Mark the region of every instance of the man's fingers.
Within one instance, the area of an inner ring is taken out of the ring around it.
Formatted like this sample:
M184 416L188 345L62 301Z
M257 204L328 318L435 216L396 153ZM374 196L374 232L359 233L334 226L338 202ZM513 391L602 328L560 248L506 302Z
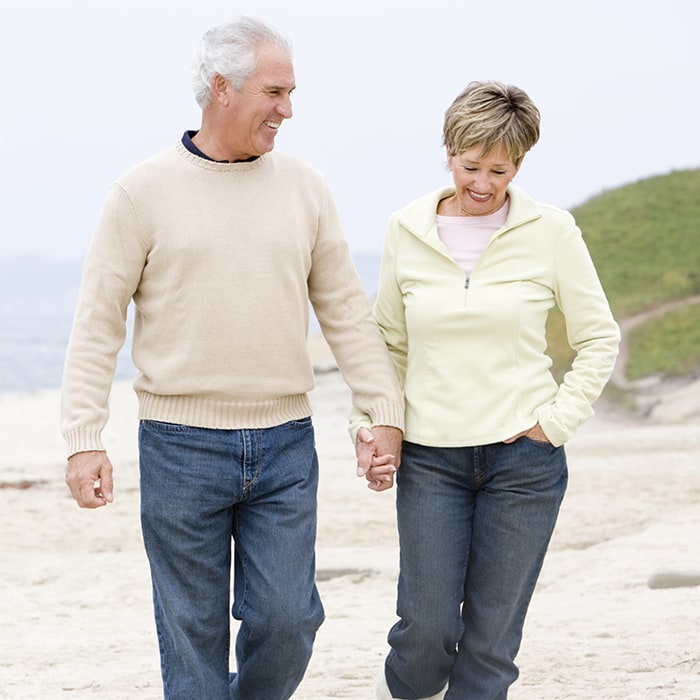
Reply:
M104 452L99 451L78 453L69 458L66 474L66 482L74 499L81 508L97 508L113 501L113 472L111 463Z
M382 479L380 480L370 480L368 483L368 488L376 492L379 492L391 489L394 485L393 476L392 476L387 480Z
M112 470L110 466L107 466L102 472L99 483L99 489L106 502L111 503L113 500L113 481Z
M102 494L99 486L94 481L82 483L77 489L71 489L71 492L79 507L83 508L94 509L106 505L106 501Z

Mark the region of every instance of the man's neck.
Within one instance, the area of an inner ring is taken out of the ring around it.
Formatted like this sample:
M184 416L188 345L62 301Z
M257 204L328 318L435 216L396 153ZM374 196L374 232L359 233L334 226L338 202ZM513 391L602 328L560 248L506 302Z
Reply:
M237 162L246 162L254 160L260 156L255 155L231 153L227 153L225 148L220 145L217 140L209 136L203 127L192 138L192 142L199 151L207 158L213 161L234 163Z

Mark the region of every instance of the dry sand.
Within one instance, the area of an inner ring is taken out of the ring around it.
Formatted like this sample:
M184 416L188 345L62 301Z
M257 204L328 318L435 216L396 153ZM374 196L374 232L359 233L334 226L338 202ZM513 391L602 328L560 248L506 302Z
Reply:
M570 486L530 611L520 657L521 677L510 693L512 700L700 699L700 385L695 383L645 397L647 417L634 419L603 407L569 444ZM0 698L55 700L59 699L152 700L162 697L147 566L139 534L135 402L129 385L116 385L112 397L112 416L105 438L116 470L115 504L97 511L82 511L71 501L63 482L64 447L58 432L58 393L0 396L0 508L2 555L0 559ZM322 472L319 500L318 583L328 616L318 635L312 662L295 698L372 700L373 681L386 651L386 631L394 621L394 602L398 557L393 492L374 494L354 474L354 454L345 429L350 397L330 358L314 346L318 385L312 396Z

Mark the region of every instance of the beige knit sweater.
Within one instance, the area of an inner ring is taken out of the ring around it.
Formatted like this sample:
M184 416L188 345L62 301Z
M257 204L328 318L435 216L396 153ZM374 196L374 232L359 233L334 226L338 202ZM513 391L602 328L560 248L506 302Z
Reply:
M249 163L218 163L199 158L179 144L126 173L111 189L85 262L81 289L65 366L62 399L62 428L70 453L102 449L101 432L108 418L108 400L118 353L124 342L127 307L133 298L135 313L132 356L138 372L134 384L139 400L141 418L212 428L265 428L312 414L307 394L315 385L306 343L310 301L341 371L352 392L353 405L377 424L403 427L403 407L393 367L371 316L369 304L352 262L330 192L320 174L298 159L275 151Z

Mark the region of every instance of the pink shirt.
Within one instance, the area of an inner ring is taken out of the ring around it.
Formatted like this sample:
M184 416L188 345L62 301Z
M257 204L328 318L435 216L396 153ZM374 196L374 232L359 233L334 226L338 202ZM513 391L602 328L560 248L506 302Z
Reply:
M505 224L509 211L509 201L507 198L504 205L498 210L492 214L481 216L451 216L437 215L437 231L440 239L458 265L469 275L494 233Z

